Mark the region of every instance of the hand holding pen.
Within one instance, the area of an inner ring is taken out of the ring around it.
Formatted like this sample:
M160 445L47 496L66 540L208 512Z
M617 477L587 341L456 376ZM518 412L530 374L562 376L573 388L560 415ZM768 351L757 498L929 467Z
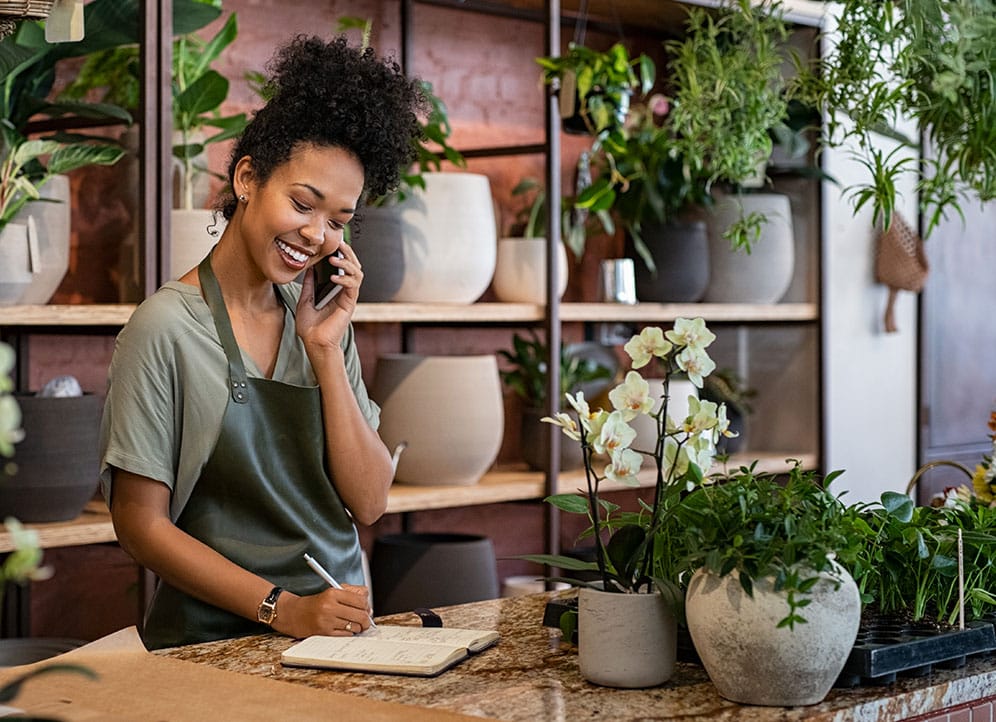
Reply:
M304 558L309 567L333 589L342 590L342 585L318 562L308 554L304 553ZM347 621L345 627L346 632L353 632L351 622ZM370 618L370 628L376 628L376 624L374 623L372 618Z

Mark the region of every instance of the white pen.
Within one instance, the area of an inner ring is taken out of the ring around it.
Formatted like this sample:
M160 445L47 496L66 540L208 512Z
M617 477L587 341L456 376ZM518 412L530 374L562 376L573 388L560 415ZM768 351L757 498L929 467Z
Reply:
M344 589L333 576L312 557L308 554L304 553L304 558L309 567L331 587L339 590ZM377 628L371 617L369 625L373 628Z

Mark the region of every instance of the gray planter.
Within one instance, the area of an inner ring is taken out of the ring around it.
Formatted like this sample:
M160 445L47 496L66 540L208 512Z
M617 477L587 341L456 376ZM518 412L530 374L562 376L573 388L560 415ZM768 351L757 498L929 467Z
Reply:
M709 283L710 271L709 243L706 223L700 221L693 222L647 225L642 232L643 241L648 248L656 266L656 272L651 274L642 258L637 255L632 239L627 239L626 254L634 258L637 299L646 302L681 303L695 302L701 299Z

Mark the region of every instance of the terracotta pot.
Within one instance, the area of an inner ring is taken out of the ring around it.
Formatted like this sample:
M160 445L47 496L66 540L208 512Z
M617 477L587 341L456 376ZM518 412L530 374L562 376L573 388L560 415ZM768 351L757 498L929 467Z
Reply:
M579 669L585 679L598 685L623 688L643 688L661 685L672 676L675 664L677 627L675 617L669 605L659 592L651 594L633 594L611 593L589 588L580 588L579 595L578 639L579 643Z
M490 185L487 177L476 173L425 173L426 190L416 189L401 203L391 206L366 209L352 239L352 244L363 266L365 275L361 295L364 302L457 303L474 303L487 289L495 273L497 234Z
M395 477L398 482L427 485L474 485L494 463L500 449L504 430L504 407L496 357L492 355L472 356L422 356L411 354L388 354L378 358L371 396L381 407L380 435L389 449L407 441L407 447L399 460Z
M24 522L38 523L70 520L76 518L96 491L99 476L98 435L102 400L92 394L75 397L41 397L31 394L15 394L22 413L23 440L16 445L12 461L16 466L16 472L12 477L0 478L0 517L13 516Z
M807 621L792 628L776 626L790 611L784 593L773 591L773 579L754 580L752 598L746 595L735 572L722 577L700 569L691 577L686 596L686 615L689 631L702 663L721 696L737 703L773 706L815 705L826 696L842 670L856 639L860 622L861 604L857 586L845 569L838 568L836 577L824 573L807 598L812 602L799 612Z
M509 237L498 239L496 263L493 281L493 288L498 301L514 303L547 304L546 282L546 264L547 242L546 238L535 238ZM566 290L568 282L568 264L566 250L561 242L557 249L558 284L557 297L562 298Z

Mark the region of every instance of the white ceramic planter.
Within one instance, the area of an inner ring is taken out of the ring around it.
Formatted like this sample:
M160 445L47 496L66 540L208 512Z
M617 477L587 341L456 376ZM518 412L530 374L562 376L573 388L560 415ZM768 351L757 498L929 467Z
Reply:
M547 240L542 238L506 237L498 240L496 262L493 281L493 289L499 301L513 303L545 304L547 300L546 266ZM558 274L557 298L562 298L566 290L568 281L568 264L566 250L561 242L556 251Z
M388 354L378 358L371 396L381 407L380 435L389 449L407 441L407 448L400 457L395 476L397 482L426 485L474 485L494 462L501 446L504 430L504 407L496 357L492 355L470 356L420 356L412 354Z
M580 673L587 680L598 685L622 688L643 688L661 685L672 677L676 655L676 621L670 606L660 594L626 594L605 592L582 587L579 592L579 616L578 620L579 664Z
M857 586L845 570L839 569L841 584L837 587L834 578L824 573L808 597L812 602L799 612L808 622L794 625L794 629L776 627L789 611L784 593L772 591L772 579L755 580L753 598L745 595L735 573L722 577L700 570L691 577L686 597L686 614L689 631L702 663L721 696L737 703L772 706L814 705L824 698L841 672L855 641L860 623L861 605Z
M226 226L226 222L222 216L209 209L174 209L171 214L170 280L175 280L200 263L220 238Z
M351 243L365 269L361 297L364 302L473 303L487 290L495 273L497 234L489 180L484 174L454 173L425 173L426 190L415 189L402 203L387 207L366 209Z
M710 279L704 298L704 302L765 304L778 302L786 293L792 281L795 267L794 236L790 202L788 196L768 193L750 193L737 197L722 197L713 208L709 223L709 247ZM760 213L766 217L759 239L752 244L750 255L745 250L731 250L729 241L722 237L726 229L741 217L741 205L743 214Z
M32 282L20 299L20 304L46 304L57 290L69 267L69 258L71 215L71 201L69 176L57 174L40 189L41 198L48 201L27 203L12 220L16 223L26 223L29 215L34 218L37 233L38 267L33 269Z
M32 282L33 278L27 226L9 222L0 232L0 305L17 305Z

